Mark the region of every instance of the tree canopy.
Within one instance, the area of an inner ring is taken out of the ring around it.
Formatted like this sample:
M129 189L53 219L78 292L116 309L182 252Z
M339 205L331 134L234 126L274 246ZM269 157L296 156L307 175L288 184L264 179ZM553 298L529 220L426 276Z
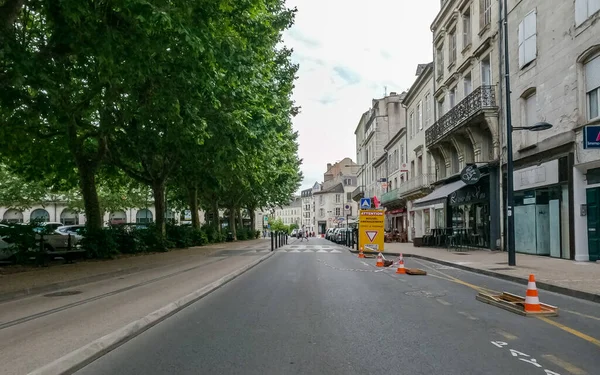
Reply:
M163 235L167 192L172 191L193 210L195 228L200 225L197 215L199 206L211 211L228 208L231 224L235 231L235 213L244 208L253 213L256 208L286 203L299 186L300 180L297 137L292 128L292 117L299 111L291 99L297 67L291 63L291 52L282 45L282 32L292 26L295 10L286 8L283 0L110 0L87 2L76 0L0 0L0 156L13 177L23 182L23 197L54 190L79 196L89 231L100 229L104 211L121 207L120 203L134 205L151 189L156 210L157 229ZM2 196L16 199L10 207L23 204L13 186Z

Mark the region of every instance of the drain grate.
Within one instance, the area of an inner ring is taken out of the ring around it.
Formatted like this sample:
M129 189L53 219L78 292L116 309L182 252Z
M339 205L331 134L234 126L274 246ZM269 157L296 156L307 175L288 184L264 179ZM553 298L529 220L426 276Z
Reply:
M457 252L452 254L456 255L469 255L468 253L462 252Z
M47 294L43 296L46 297L56 297L67 296L76 295L82 293L82 291L72 290L68 291L63 291Z
M502 267L498 268L489 268L489 270L498 271L508 270L512 270L512 268L506 267Z

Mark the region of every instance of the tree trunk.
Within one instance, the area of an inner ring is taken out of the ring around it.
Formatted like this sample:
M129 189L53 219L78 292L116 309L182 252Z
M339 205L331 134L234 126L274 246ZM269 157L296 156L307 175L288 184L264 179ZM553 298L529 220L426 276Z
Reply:
M220 223L219 212L218 201L215 199L213 199L213 205L212 209L213 213L213 221L212 225L215 225L218 231L218 233L221 233L221 227Z
M199 216L198 203L197 190L198 192L197 186L192 187L194 188L190 188L188 189L189 197L189 202L192 218L192 227L196 229L200 228Z
M237 240L236 229L236 212L235 208L231 207L229 210L229 230L231 231L234 242L235 241Z
M98 198L95 176L96 170L92 168L78 167L79 183L83 199L86 221L86 226L89 231L101 231L103 224L103 217Z
M253 234L257 229L256 230L256 225L255 218L256 214L254 209L248 209L249 214L250 218L251 226L251 230Z
M157 180L152 183L152 187L154 200L155 212L155 221L158 232L164 237L166 233L165 220L165 180Z
M237 218L238 223L237 223L240 228L243 228L243 223L242 210L240 209L238 209L236 210Z

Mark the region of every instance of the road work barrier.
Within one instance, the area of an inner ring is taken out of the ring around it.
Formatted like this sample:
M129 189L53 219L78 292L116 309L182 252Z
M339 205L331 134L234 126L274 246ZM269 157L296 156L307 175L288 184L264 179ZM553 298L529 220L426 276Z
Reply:
M535 281L535 277L532 273L529 277L529 281L527 286L526 297L524 298L510 293L504 292L498 295L494 295L481 292L476 296L477 300L506 310L523 316L558 316L558 307L541 303L539 299L538 291Z

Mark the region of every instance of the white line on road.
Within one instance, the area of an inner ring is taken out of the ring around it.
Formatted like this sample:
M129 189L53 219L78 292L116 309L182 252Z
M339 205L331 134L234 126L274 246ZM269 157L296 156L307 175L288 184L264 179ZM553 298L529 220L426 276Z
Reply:
M361 261L362 264L366 266L371 266L369 264L363 261Z
M446 301L442 299L437 299L435 300L441 304L448 306L449 306L453 305L451 303Z

